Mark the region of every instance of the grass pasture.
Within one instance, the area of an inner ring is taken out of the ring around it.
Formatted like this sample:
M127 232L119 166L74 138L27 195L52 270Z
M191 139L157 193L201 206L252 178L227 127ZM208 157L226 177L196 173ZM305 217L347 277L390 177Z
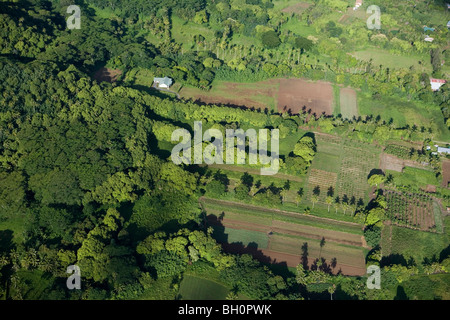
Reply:
M191 275L185 275L180 285L179 294L181 299L186 300L224 300L229 292L229 289L219 283L206 279Z
M432 109L424 103L406 100L383 95L379 99L375 99L371 96L365 95L364 93L358 92L358 111L361 116L371 115L375 117L380 116L382 121L389 122L392 117L393 123L398 127L403 127L407 125L411 126L415 125L420 128L422 126L433 129L435 140L446 141L450 141L450 133L445 124L441 110L437 108Z
M374 65L382 65L391 69L398 68L409 68L412 66L414 66L416 70L421 70L424 72L431 73L432 69L431 64L428 57L424 55L397 55L393 54L386 50L375 48L367 48L367 49L359 51L354 52L353 55L355 58L366 61L370 61L372 59Z
M351 119L358 116L357 96L355 90L350 88L341 88L340 91L340 111L342 115L342 117L347 119Z
M441 234L420 231L393 225L388 225L383 228L381 241L382 255L386 261L394 263L405 263L413 260L416 264L421 264L427 260L430 260L434 258L439 259L441 253L449 244L449 235L445 233Z

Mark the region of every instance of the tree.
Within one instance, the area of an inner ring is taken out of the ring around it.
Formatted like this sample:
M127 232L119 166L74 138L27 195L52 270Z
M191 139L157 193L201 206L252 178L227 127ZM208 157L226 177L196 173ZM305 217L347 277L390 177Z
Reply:
M333 197L331 196L327 196L326 200L325 201L328 206L328 212L330 211L330 207L333 203Z
M314 194L314 195L311 196L311 201L313 205L312 209L313 208L314 209L315 202L316 203L317 203L319 199L319 198L318 196Z
M373 174L373 175L369 177L368 181L369 185L373 186L375 185L378 189L378 185L379 185L385 182L386 179L384 175L378 174Z
M304 136L298 141L294 147L293 153L297 156L302 157L305 161L310 162L313 160L315 153L315 148L316 148L315 144L313 140L310 136Z
M278 47L281 43L281 41L278 35L275 31L271 30L262 34L262 44L267 47L270 48L274 48Z

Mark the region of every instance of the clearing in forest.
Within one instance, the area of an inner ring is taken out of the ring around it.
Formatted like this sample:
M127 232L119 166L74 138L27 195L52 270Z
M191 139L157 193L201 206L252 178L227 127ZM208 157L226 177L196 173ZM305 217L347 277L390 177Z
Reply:
M279 112L289 111L293 114L301 113L305 110L309 110L318 117L322 114L333 115L333 105L334 99L333 88L331 84L327 82L314 82L302 79L284 79L273 79L251 83L241 83L221 81L215 81L211 89L207 92L197 88L185 87L180 91L180 95L184 98L193 100L201 103L233 106L242 107L273 110Z

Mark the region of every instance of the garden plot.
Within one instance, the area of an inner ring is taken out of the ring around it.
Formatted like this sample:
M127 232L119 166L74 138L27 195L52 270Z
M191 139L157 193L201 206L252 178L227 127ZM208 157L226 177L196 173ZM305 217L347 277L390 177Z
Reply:
M435 209L434 201L432 197L425 195L413 193L405 193L397 191L387 190L385 194L387 202L387 214L392 223L396 225L424 231L430 231L435 232L437 231L436 224L435 213L439 214Z

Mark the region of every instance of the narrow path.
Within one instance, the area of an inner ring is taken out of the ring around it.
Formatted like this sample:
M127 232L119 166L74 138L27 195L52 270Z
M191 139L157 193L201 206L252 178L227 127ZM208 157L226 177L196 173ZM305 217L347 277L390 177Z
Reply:
M172 93L176 95L178 99L181 99L181 97L177 92L166 89L164 89L157 87L154 85L151 87L159 91L164 92Z

